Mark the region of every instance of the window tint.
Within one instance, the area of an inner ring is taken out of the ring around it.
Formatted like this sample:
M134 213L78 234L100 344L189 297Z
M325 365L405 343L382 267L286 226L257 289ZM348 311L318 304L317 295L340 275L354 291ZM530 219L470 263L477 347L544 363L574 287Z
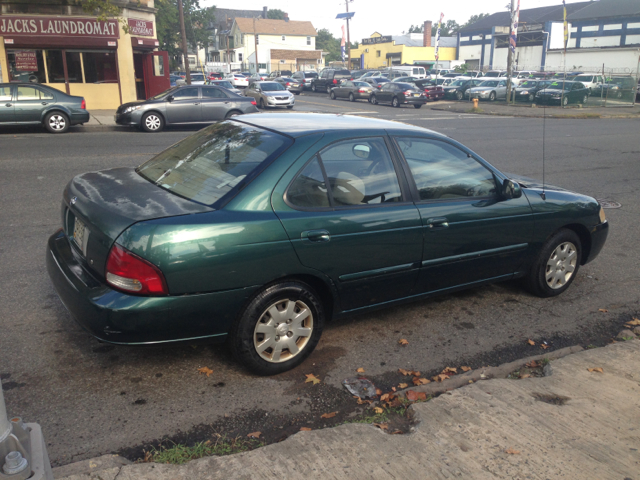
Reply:
M0 86L0 102L7 102L12 100L11 89L9 86Z
M287 198L293 205L306 208L319 207L329 207L330 205L328 193L324 177L319 164L317 157L306 166L290 186L287 192Z
M190 98L198 98L198 89L199 88L196 87L192 88L186 88L180 89L176 91L172 94L175 99L181 98L179 99Z
M491 196L496 194L496 185L492 172L462 151L448 143L435 140L404 137L397 138L398 144L412 172L421 200L433 200Z
M202 94L203 98L227 98L227 94L226 96L223 91L217 88L202 88Z
M32 87L18 86L17 91L17 101L25 101L40 100L40 91Z
M345 141L329 146L319 154L325 169L331 191L334 206L367 205L401 201L401 193L396 173L384 140L380 138L364 138Z

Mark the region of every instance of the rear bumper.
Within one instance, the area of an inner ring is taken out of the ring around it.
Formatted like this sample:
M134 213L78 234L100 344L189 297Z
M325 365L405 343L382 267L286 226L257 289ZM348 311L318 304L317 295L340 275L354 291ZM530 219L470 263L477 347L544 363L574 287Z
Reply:
M58 231L49 238L46 254L47 270L57 294L76 322L100 341L119 344L147 344L191 341L203 339L214 341L223 341L239 311L257 287L252 287L228 291L202 294L161 297L146 297L129 295L112 289L94 276L85 268L62 231Z
M70 124L72 125L83 124L89 122L90 118L90 113L87 111L77 112L79 111L75 111L71 113L70 120Z
M405 99L403 103L414 105L412 104L419 104L421 105L427 103L428 99L425 97L419 97L415 98L405 98Z
M591 246L588 258L586 259L585 264L590 262L596 258L601 251L604 245L608 235L609 228L609 224L606 220L604 223L596 225L590 229L591 241Z

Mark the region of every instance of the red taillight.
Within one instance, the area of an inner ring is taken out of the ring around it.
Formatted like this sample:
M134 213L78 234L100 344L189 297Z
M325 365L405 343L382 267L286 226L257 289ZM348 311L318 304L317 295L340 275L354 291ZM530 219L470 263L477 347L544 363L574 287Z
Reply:
M286 86L290 86L291 84L292 83L288 82L287 81Z
M83 98L81 102L81 109L86 109L86 102L84 98Z
M359 89L358 92L361 93L366 93L366 90L362 89Z
M251 104L255 106L256 104L257 106L257 103L255 99L253 99L252 101L251 99Z
M403 92L404 94L404 95L408 96L412 95L413 92L411 91L407 91Z
M130 252L117 244L114 244L110 251L107 261L106 270L106 281L112 286L116 288L127 292L144 295L169 295L165 279L162 273L158 267Z
M338 82L335 78L333 81L333 84L337 84Z

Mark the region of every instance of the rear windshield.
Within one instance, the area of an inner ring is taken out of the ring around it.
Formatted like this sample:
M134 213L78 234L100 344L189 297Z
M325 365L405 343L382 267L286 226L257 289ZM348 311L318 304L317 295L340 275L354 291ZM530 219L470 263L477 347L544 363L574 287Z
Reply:
M483 76L488 77L498 77L500 76L500 72L488 72Z
M136 169L138 174L155 184L182 197L207 205L212 205L236 188L240 188L258 173L267 162L278 156L283 150L291 144L291 140L279 134L230 121L225 121L206 128L173 145Z

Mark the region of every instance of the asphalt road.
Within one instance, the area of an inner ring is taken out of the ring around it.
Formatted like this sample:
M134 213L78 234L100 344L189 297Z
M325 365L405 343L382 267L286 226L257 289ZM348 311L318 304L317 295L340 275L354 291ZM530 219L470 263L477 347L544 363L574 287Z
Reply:
M137 165L194 130L172 129L160 134L145 134L133 131L92 133L88 130L57 136L33 130L0 131L0 293L0 373L9 413L42 424L52 462L58 465L120 450L135 457L144 445L166 437L182 442L209 438L214 432L244 436L251 431L262 430L267 441L276 441L306 425L317 427L332 423L319 418L322 413L337 411L336 422L355 412L356 404L339 382L364 367L367 377L387 388L399 382L398 367L436 373L446 366L470 364L473 368L541 352L539 346L529 346L525 340L547 341L553 349L570 344L602 344L620 329L623 321L638 313L640 214L639 120L564 120L546 120L546 182L623 204L621 208L606 211L611 227L608 242L598 260L582 268L571 289L556 299L538 299L526 293L514 282L490 286L329 323L315 353L299 368L277 377L259 378L249 374L233 362L223 346L132 348L99 344L76 325L57 298L46 273L44 258L47 237L60 226L60 203L63 186L77 173L114 167ZM541 178L543 120L465 115L330 100L321 94L298 97L296 110L370 115L427 127L460 140L503 171ZM310 372L322 378L322 384L314 386L303 381ZM209 377L197 373L203 365L214 371ZM400 337L410 341L405 348L397 344Z

